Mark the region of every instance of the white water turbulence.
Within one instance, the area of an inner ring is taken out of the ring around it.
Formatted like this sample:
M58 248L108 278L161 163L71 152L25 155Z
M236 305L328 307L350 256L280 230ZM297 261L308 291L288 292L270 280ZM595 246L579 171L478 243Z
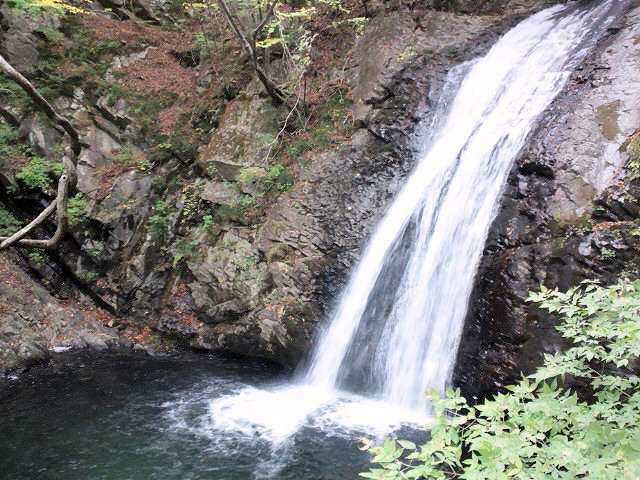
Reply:
M277 446L303 426L332 432L360 430L372 434L402 423L420 421L430 413L424 393L431 387L443 392L451 376L477 267L509 170L539 117L566 83L573 69L612 21L615 1L551 7L525 20L500 39L484 58L452 70L426 146L415 168L372 235L327 328L321 336L307 374L299 383L267 390L246 387L211 402L212 429L271 439Z

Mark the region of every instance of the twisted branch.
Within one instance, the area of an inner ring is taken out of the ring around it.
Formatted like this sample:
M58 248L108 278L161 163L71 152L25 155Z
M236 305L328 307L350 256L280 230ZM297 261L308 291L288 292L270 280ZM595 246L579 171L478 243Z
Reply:
M8 237L0 237L0 250L5 249L13 245L34 248L53 249L63 237L66 232L68 224L67 219L67 204L69 189L75 185L77 160L82 148L79 134L70 121L58 113L55 109L19 71L15 70L0 54L0 71L20 86L31 99L38 110L42 112L64 133L69 137L72 154L72 160L64 162L65 171L59 179L56 199L38 215L34 220L14 234ZM55 210L57 227L53 236L47 240L24 238L52 215Z

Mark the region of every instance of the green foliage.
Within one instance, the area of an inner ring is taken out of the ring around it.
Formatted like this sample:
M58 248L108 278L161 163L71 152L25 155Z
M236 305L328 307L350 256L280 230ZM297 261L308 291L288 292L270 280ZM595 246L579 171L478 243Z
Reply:
M246 225L251 224L255 219L255 209L258 205L258 201L254 196L247 194L241 194L234 203L218 205L215 211L216 215L216 221L223 222L231 221L240 223Z
M262 178L265 174L265 170L259 167L245 167L240 170L237 178L240 183L247 184L253 182L257 178Z
M342 88L336 88L328 97L324 104L315 115L315 119L288 142L286 151L292 159L298 159L307 152L323 150L331 146L335 139L343 138L353 132L353 124L350 109L352 102Z
M64 41L65 37L63 33L58 30L54 28L42 26L35 29L35 33L36 32L42 35L46 38L48 42L58 43Z
M18 145L18 134L16 129L9 125L3 124L0 123L0 158L13 157L24 152L24 147Z
M207 59L211 56L213 46L212 39L211 41L203 31L199 31L194 34L193 41L193 48L197 57L198 62Z
M97 39L93 32L85 28L77 16L71 15L63 18L61 30L46 27L40 28L39 32L46 36L48 41L39 48L39 61L37 67L37 76L36 80L40 91L46 98L54 99L60 96L73 96L75 89L81 87L90 92L97 92L104 76L109 67L111 60L116 53L123 53L123 45L117 41Z
M173 264L174 268L184 259L192 258L196 253L201 242L201 237L210 233L215 222L211 215L205 215L201 224L200 224L192 231L190 236L179 238L175 243L174 247Z
M119 99L125 100L127 107L127 112L132 115L145 134L153 133L157 130L159 113L174 104L177 98L175 93L167 91L155 91L152 93L143 93L139 92L115 82L112 82L105 87L104 92L106 99L108 105L114 107Z
M113 158L116 163L128 169L135 169L141 172L145 172L149 170L150 166L149 162L143 153L135 153L130 147L126 146L116 151Z
M16 83L1 75L0 76L0 99L7 105L12 105L23 110L26 106L30 105L30 101L24 92Z
M602 247L600 250L600 255L599 255L601 259L607 261L612 260L616 258L616 254L615 251L606 247Z
M67 208L68 222L70 226L75 226L80 224L87 220L89 209L87 200L85 196L81 193L77 193L77 194L69 198Z
M199 180L194 183L186 185L181 189L182 197L181 201L183 205L181 222L188 223L193 221L199 217L200 213L200 208L202 203L200 195L203 188L203 182Z
M544 365L532 375L480 405L472 406L455 391L449 390L444 400L432 391L430 395L436 415L431 430L431 439L425 444L417 447L410 442L387 440L382 446L370 448L379 467L360 475L365 478L384 480L457 478L470 480L485 479L635 479L640 478L640 378L637 374L637 362L640 355L640 281L622 282L607 288L588 282L566 292L541 288L540 292L530 294L529 300L563 320L557 330L574 345L565 352L545 356ZM576 394L558 386L557 382L569 376L590 386L593 399L588 403L580 400Z
M175 268L183 259L187 259L192 257L195 253L199 244L197 239L181 238L176 241L174 248L175 252L173 256L173 267Z
M305 152L312 151L321 150L331 145L330 134L330 129L323 127L313 128L299 136L288 145L287 151L290 156L295 159L300 158Z
M53 13L59 15L67 13L77 13L82 11L80 8L62 0L9 0L8 3L13 10L23 14L33 15L43 12Z
M294 182L294 178L285 166L281 164L274 164L267 169L267 173L266 177L269 183L280 191L282 192L288 190L292 186Z
M10 212L4 208L0 206L0 236L9 236L18 231L22 227L22 223Z
M107 251L107 247L103 242L97 241L92 241L85 251L91 257L95 259L99 259L100 257L104 256Z
M64 171L64 167L62 163L43 159L39 157L33 157L28 164L21 168L16 174L16 178L29 188L45 191L51 188L53 180L61 176Z
M40 251L36 250L31 250L33 251L28 252L27 256L28 256L30 262L36 266L40 266L44 265L45 259L45 258L44 254Z
M150 216L147 223L149 231L153 240L157 242L164 242L167 238L169 234L170 221L171 211L169 205L163 201L158 201L154 206L153 211L153 215Z

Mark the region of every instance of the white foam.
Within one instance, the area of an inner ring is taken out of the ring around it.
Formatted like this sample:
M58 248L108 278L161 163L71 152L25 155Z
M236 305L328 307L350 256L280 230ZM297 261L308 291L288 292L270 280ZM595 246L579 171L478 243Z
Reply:
M59 345L61 346L55 346L51 348L51 352L52 351L55 353L63 353L68 351L72 349L72 347L70 346L63 346Z
M374 400L343 392L321 388L312 385L282 386L271 390L263 390L251 387L242 388L234 394L215 399L210 402L211 428L219 434L223 432L254 438L259 437L268 441L276 447L280 446L303 426L318 429L329 435L351 435L359 432L378 435L384 435L403 425L425 426L428 422L430 417L420 413L397 407L381 400Z

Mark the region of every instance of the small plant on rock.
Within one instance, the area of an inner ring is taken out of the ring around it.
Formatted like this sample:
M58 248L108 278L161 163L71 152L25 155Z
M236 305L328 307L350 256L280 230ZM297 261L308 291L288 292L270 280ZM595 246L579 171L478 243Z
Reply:
M22 227L22 223L10 212L4 208L0 207L0 236L9 236L16 232Z
M80 224L87 220L88 216L89 209L87 199L82 193L79 193L69 198L67 209L68 221L70 226L75 226Z
M168 204L163 201L159 201L154 205L153 214L149 217L148 224L148 228L153 240L159 242L164 242L169 234L170 218L170 209Z
M31 189L45 191L50 189L54 180L60 176L64 172L64 167L62 163L43 159L39 157L33 157L28 164L21 168L16 174L16 178L20 181L27 187Z

